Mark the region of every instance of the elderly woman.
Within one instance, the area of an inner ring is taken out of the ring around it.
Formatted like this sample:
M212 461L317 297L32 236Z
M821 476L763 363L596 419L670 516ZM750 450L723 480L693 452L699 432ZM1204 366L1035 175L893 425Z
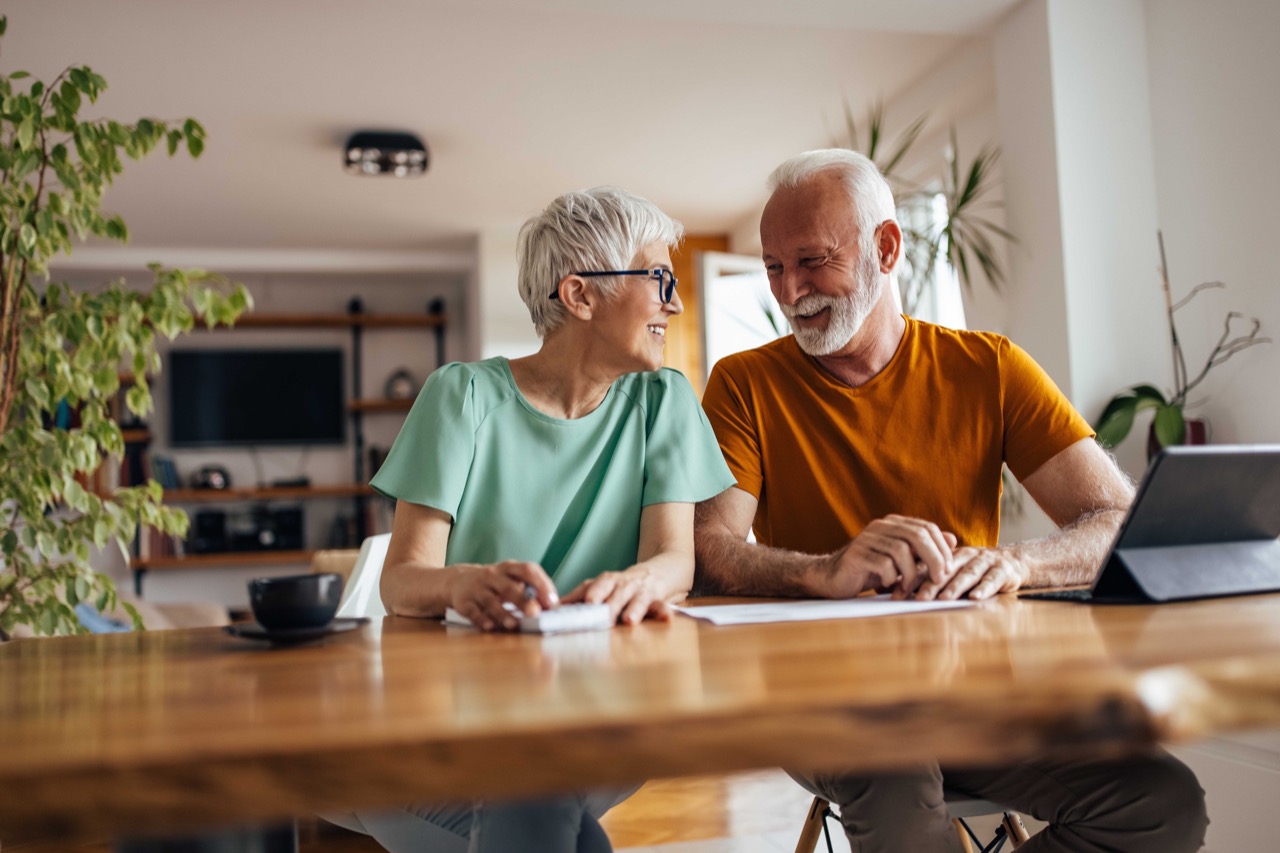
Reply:
M533 356L446 365L430 376L372 486L397 501L392 537L381 577L381 595L389 612L402 616L439 618L450 606L483 630L513 630L518 622L503 606L508 601L530 615L569 601L606 603L619 624L669 618L669 602L684 598L694 579L693 506L735 484L691 387L680 372L661 368L668 320L683 311L669 256L682 228L649 202L616 189L602 188L563 195L523 226L519 238L519 290L543 344ZM364 829L392 851L609 851L611 847L595 819L631 792L594 792L521 803L476 802L469 807L414 806L395 813L359 814Z

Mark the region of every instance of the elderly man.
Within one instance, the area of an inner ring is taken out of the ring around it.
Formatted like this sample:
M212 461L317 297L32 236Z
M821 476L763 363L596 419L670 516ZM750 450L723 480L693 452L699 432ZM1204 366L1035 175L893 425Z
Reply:
M941 328L900 314L893 292L902 239L890 188L871 161L853 151L831 150L804 153L782 164L769 179L772 192L761 221L763 256L772 289L795 334L719 361L708 383L703 404L738 486L698 505L696 521L697 588L720 594L841 598L875 588L918 599L983 598L1021 588L1090 582L1132 497L1132 486L1095 442L1089 426L1028 354L999 335ZM1030 762L1007 768L976 770L929 766L898 774L793 774L803 786L838 805L850 846L857 851L960 851L943 799L943 786L1003 804L1051 824L1022 849L1029 851L1194 851L1200 848L1207 823L1202 792L1190 770L1163 753L1105 762ZM997 548L1001 467L1004 462L1060 529L1043 539ZM753 525L759 545L744 541Z

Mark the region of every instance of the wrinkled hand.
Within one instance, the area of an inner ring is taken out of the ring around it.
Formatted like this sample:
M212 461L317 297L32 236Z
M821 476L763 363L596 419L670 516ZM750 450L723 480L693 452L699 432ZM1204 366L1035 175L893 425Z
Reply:
M1000 593L1016 591L1027 582L1029 571L1020 561L1001 549L991 548L962 547L955 551L952 562L952 570L942 582L932 578L919 586L913 597L922 600L950 600L966 596L975 600L983 600Z
M649 617L663 621L671 619L671 608L656 588L655 580L650 572L638 567L619 572L605 572L580 584L563 598L566 603L576 602L603 603L608 605L614 620L632 626Z
M511 560L492 564L461 567L450 593L450 606L481 630L516 630L519 621L503 607L503 602L512 602L527 615L533 616L560 603L553 583L542 567L535 563ZM532 599L527 599L525 594L526 586L531 586L537 595Z
M850 598L870 589L892 589L896 597L905 598L927 581L940 582L949 577L952 552L957 540L954 534L943 531L930 521L899 515L890 515L869 523L848 545L831 555L818 591L823 596L833 598Z

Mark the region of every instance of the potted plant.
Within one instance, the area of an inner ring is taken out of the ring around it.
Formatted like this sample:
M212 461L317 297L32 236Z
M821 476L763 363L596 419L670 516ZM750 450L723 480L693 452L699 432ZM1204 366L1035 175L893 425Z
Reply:
M156 281L149 290L132 290L119 281L96 293L77 292L66 283L48 282L48 261L90 235L124 242L129 235L124 221L102 210L102 193L123 168L123 157L139 159L164 144L171 156L183 146L193 158L202 152L206 132L193 118L173 122L144 117L132 123L79 117L82 107L97 100L107 83L88 67L69 67L47 85L22 71L0 76L0 473L0 641L20 625L45 635L83 631L73 608L84 601L106 612L117 604L113 583L90 565L91 546L127 545L140 525L179 535L186 533L187 515L161 505L162 492L155 480L101 494L88 487L93 471L126 448L110 407L125 383L124 406L139 418L152 408L148 378L161 368L154 344L157 332L169 338L192 328L196 312L210 325L230 323L250 304L247 291L207 272L151 267ZM0 38L8 23L0 16ZM139 628L137 613L125 605Z
M1195 377L1189 375L1175 320L1175 313L1204 290L1225 287L1223 282L1215 281L1199 284L1177 303L1172 298L1162 232L1157 232L1161 263L1160 271L1172 352L1174 384L1172 392L1167 396L1152 384L1137 384L1114 396L1106 405L1096 427L1098 441L1106 447L1115 446L1129 434L1138 412L1149 409L1155 412L1149 435L1148 456L1154 456L1161 447L1186 443L1203 443L1205 438L1203 422L1189 420L1185 414L1189 393L1203 382L1210 371L1241 351L1260 344L1272 342L1270 338L1260 337L1260 321L1235 311L1227 312L1222 333ZM1246 333L1233 333L1235 321L1245 321L1250 325Z
M897 170L923 130L928 115L919 117L898 135L890 148L884 131L883 106L877 102L869 109L866 138L862 140L852 110L846 101L844 115L849 148L866 154L877 166L893 188L903 238L903 263L897 279L905 313L912 314L932 284L939 258L943 257L965 287L971 287L974 266L980 267L988 282L998 290L1006 278L995 241L1017 242L1013 234L984 216L982 212L998 205L988 199L995 186L995 167L1002 153L999 147L984 146L965 169L960 164L955 128L951 128L945 168L936 185L922 185L905 180ZM937 195L941 196L945 207L936 215L934 206Z

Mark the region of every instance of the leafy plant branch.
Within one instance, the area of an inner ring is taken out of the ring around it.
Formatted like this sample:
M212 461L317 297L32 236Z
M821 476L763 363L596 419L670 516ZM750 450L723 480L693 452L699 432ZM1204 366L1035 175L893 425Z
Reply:
M91 549L116 545L125 550L140 526L176 535L186 533L186 514L161 505L162 490L155 481L115 488L94 489L95 473L126 452L114 402L123 395L123 409L141 418L151 411L150 377L161 369L156 334L170 339L193 328L198 315L209 326L232 323L251 303L246 289L209 272L149 266L155 281L149 290L134 290L119 280L94 293L47 280L49 260L90 235L123 242L130 236L123 220L102 210L102 196L127 159L139 160L164 143L171 157L182 147L194 158L204 150L205 130L194 120L168 121L143 117L130 124L107 119L80 121L78 112L106 89L106 81L87 67L71 66L46 85L23 70L0 76L0 471L0 512L8 521L0 535L0 641L8 638L16 626L27 625L40 635L82 631L73 608L84 601L108 611L118 603L113 583L90 566ZM0 16L0 38L8 22Z
M990 198L996 184L996 167L1002 154L1000 147L984 146L966 168L960 164L955 127L950 127L945 170L939 178L946 211L939 222L932 211L936 189L906 180L897 172L909 151L919 138L927 122L927 114L916 119L888 143L884 129L883 104L877 100L869 109L864 135L847 100L844 105L846 147L862 152L878 166L894 190L904 240L903 255L905 262L899 274L899 286L905 311L912 314L931 285L939 259L943 257L965 287L970 288L977 268L997 291L1008 281L996 245L997 239L1016 244L1016 237L985 214L1002 206Z
M1226 285L1220 281L1205 282L1195 286L1181 300L1173 301L1162 231L1157 231L1161 283L1170 338L1173 373L1173 390L1168 396L1151 384L1138 384L1113 397L1106 406L1096 428L1098 441L1108 447L1115 446L1128 435L1139 412L1149 409L1155 409L1153 427L1157 441L1163 446L1182 444L1186 439L1186 423L1185 412L1189 392L1201 384L1213 368L1220 366L1236 354L1254 346L1273 342L1270 337L1260 337L1261 321L1236 311L1229 311L1224 320L1223 331L1206 358L1203 366L1193 379L1189 377L1185 354L1177 328L1175 314L1190 303L1202 292L1212 289L1225 289ZM1249 331L1241 334L1233 333L1233 322L1244 319L1249 322Z

